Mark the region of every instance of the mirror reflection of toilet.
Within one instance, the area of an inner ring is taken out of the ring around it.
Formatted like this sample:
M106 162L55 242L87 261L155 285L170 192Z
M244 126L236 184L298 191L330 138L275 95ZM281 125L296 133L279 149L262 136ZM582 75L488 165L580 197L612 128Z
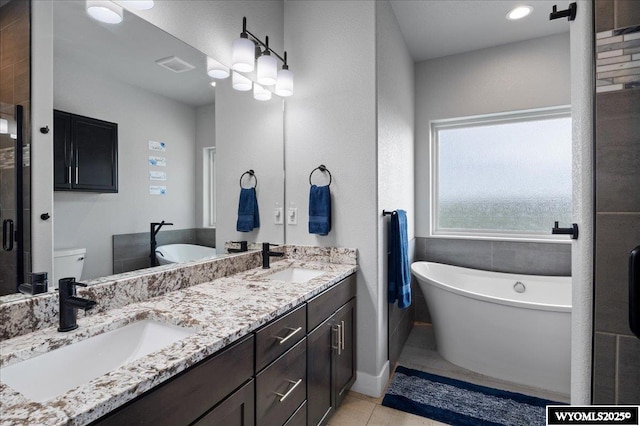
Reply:
M79 282L82 278L82 273L84 264L84 260L86 252L86 248L71 248L73 249L55 250L54 253L54 279L49 281L49 289L54 289L58 288L58 282L60 278L73 277Z

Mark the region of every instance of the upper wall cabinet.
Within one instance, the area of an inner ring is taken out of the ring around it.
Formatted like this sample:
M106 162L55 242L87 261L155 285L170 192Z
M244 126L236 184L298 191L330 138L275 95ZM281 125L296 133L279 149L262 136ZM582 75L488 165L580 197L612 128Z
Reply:
M108 193L118 193L117 158L117 146L118 124L55 110L54 115L54 189L64 191L78 191Z

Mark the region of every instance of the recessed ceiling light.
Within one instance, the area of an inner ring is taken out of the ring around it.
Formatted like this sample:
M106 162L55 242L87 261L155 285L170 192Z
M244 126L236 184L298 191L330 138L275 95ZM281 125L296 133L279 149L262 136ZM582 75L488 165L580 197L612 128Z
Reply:
M123 21L123 8L107 0L86 0L86 11L92 18L105 23L117 24Z
M154 1L152 0L122 0L122 3L133 8L140 10L148 10L154 7Z
M530 6L526 5L524 6L520 6L516 7L509 12L506 16L507 19L512 20L516 20L521 19L529 15L533 10L534 9Z
M210 84L212 87L216 87L216 83L215 81L211 81Z

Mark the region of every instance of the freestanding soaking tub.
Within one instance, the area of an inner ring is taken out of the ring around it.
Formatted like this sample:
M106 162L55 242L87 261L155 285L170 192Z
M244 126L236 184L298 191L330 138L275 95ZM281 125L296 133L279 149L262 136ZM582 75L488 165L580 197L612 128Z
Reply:
M170 244L157 247L155 253L156 253L156 257L160 265L193 261L208 258L220 257L221 255L217 253L216 248L202 246L190 244Z
M570 391L571 277L563 277L520 275L484 271L428 262L415 262L411 266L425 297L431 315L438 351L443 358L459 366L491 377L566 394Z

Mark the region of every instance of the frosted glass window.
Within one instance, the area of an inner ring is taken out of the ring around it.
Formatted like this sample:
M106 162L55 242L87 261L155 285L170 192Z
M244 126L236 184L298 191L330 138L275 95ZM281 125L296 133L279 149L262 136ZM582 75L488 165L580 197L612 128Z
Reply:
M510 236L548 236L555 220L566 226L571 222L571 119L567 109L555 110L545 112L505 114L478 119L437 122L432 124L433 134L433 217L432 228L435 234L500 234Z

